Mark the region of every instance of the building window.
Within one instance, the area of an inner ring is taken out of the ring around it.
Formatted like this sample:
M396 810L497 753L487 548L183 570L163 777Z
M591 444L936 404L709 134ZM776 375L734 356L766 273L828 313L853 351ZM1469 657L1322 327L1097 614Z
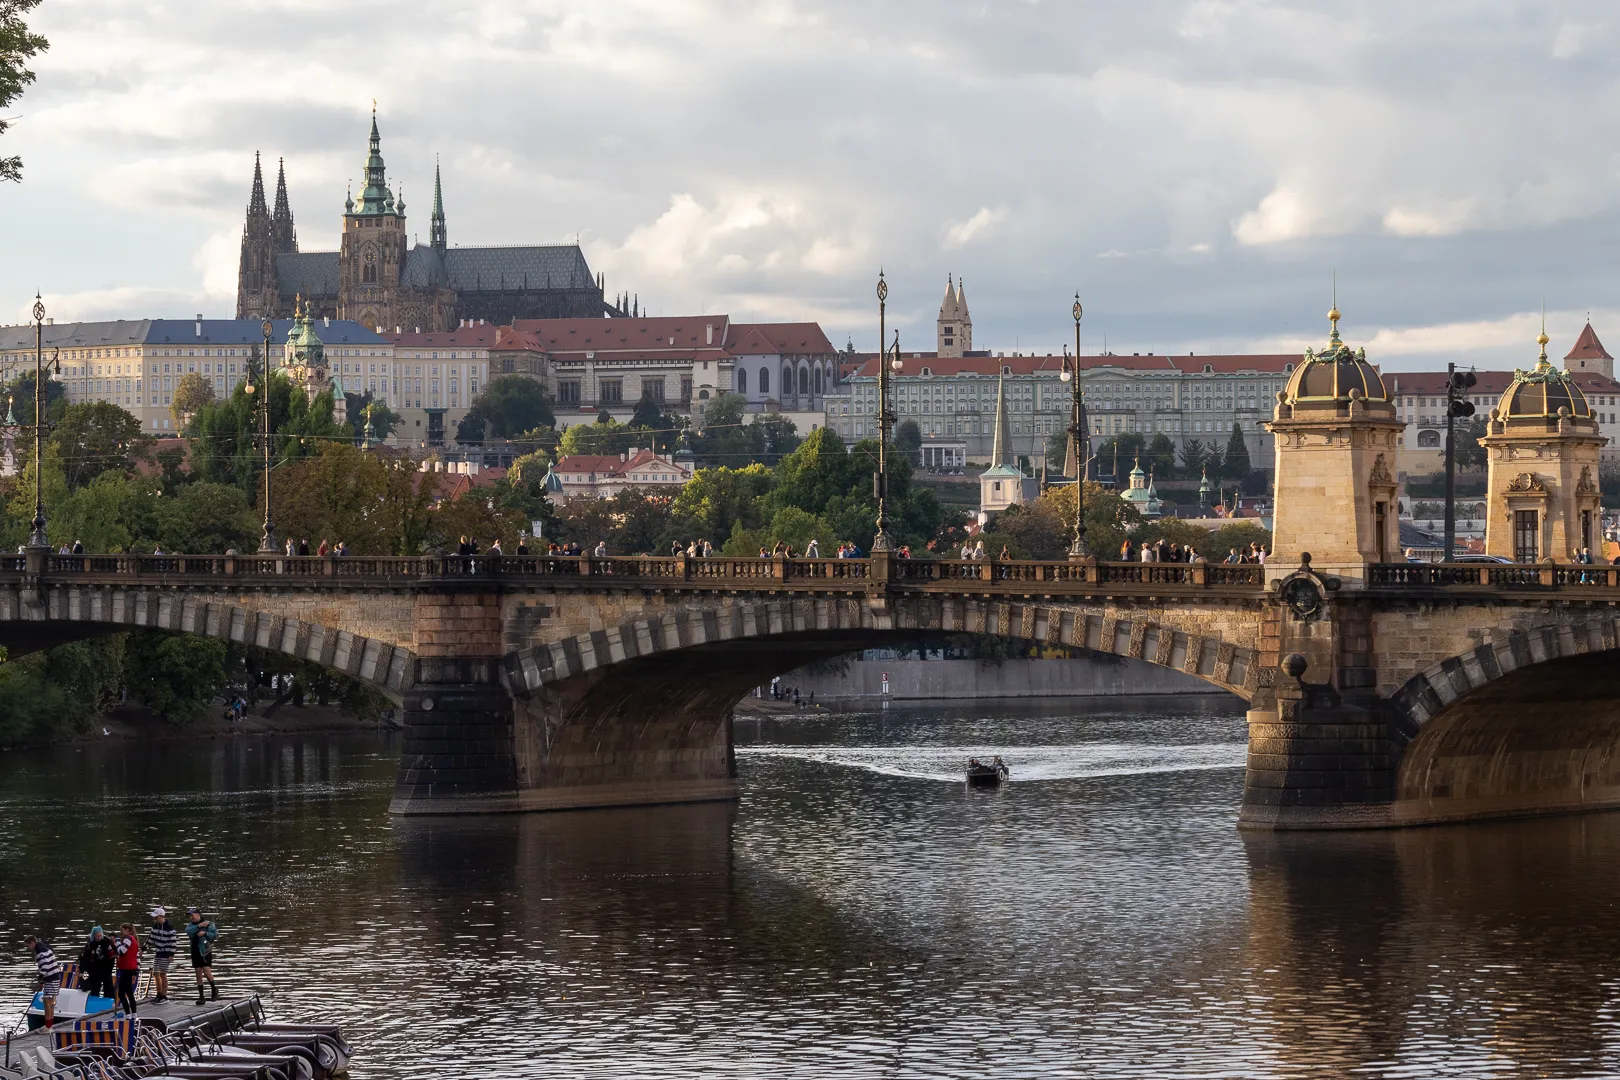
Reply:
M368 249L364 256L362 272L362 284L377 284L377 270L375 253Z
M681 403L691 402L692 392L693 385L691 376L681 376L680 383Z
M770 391L769 369L761 368L759 374L759 393L762 395L768 395Z
M1537 561L1538 543L1538 514L1536 510L1515 510L1514 515L1514 536L1515 558L1518 562L1531 563Z
M665 381L662 377L654 379L643 379L641 386L643 396L661 405L665 402Z
M747 395L747 373L746 369L738 369L737 374L736 393Z
M810 384L808 368L800 368L798 379L799 394L808 396L810 391Z
M622 379L613 378L599 380L599 402L604 405L615 404L623 404L623 386Z

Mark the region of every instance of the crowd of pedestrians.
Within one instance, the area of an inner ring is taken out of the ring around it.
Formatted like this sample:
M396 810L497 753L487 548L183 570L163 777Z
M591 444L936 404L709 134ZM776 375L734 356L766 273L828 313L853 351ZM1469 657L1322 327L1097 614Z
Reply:
M67 989L83 989L91 996L114 999L118 1013L137 1013L136 992L144 954L150 956L153 980L150 1001L157 1004L169 1000L168 972L179 947L179 935L162 905L150 910L151 923L144 944L132 923L125 922L111 936L99 925L93 927L78 958L78 985ZM184 929L197 988L197 1005L209 1000L204 991L215 1000L220 998L213 971L216 924L196 907L189 907ZM43 1005L44 1025L49 1030L54 1024L56 1002L63 987L64 967L47 940L34 934L24 940L33 957Z

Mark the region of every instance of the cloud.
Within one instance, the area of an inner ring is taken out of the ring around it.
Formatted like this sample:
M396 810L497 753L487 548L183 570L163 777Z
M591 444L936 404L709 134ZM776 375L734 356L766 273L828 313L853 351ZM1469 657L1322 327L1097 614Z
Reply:
M1540 295L1565 312L1619 293L1620 185L1620 70L1607 63L1617 16L1602 2L1427 4L1381 0L1330 9L1293 0L1144 0L1128 5L822 0L367 0L365 20L323 0L76 1L41 5L30 17L52 42L0 148L25 158L25 183L0 190L9 258L0 262L0 309L44 287L84 317L146 314L131 304L224 314L234 308L235 249L255 150L283 157L303 248L335 247L346 181L358 178L374 97L391 181L402 184L421 237L436 158L442 162L452 244L519 244L581 238L591 267L659 313L725 309L739 318L818 314L832 337L870 347L877 336L868 298L879 265L889 273L891 322L925 331L938 308L937 282L952 270L972 279L976 345L1061 339L1067 293L1083 291L1089 318L1116 351L1226 348L1276 339L1318 344L1331 272L1355 285L1355 316L1389 355L1439 362L1413 343L1518 321ZM1523 358L1509 342L1480 347Z
M947 225L944 231L943 246L950 251L964 247L978 238L988 235L998 223L1006 219L1007 215L1005 208L992 209L988 207L982 207L970 217L964 221Z

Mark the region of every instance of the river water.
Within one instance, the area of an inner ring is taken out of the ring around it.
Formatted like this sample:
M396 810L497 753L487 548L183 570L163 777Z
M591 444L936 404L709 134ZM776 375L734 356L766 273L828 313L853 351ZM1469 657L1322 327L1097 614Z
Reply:
M65 953L92 922L118 923L161 901L172 908L198 902L218 913L223 986L265 988L277 1017L337 1019L357 1041L356 1080L381 1077L1289 1077L1620 1076L1620 814L1350 836L1242 835L1233 826L1242 785L1243 725L1234 705L1205 697L1180 701L1003 703L737 722L741 804L461 820L391 819L385 814L398 747L357 737L94 746L0 756L0 1016L8 1025L28 994L21 934L43 927ZM1001 752L1016 781L1000 792L967 792L958 778L965 756Z

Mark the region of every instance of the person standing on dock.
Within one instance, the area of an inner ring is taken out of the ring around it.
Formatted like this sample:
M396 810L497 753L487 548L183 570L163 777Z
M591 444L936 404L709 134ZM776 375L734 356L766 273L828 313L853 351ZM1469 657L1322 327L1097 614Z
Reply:
M132 1016L137 1011L135 992L140 966L140 943L134 932L133 924L125 923L121 927L115 942L117 957L117 1000L119 1005Z
M48 943L34 935L29 935L24 941L33 954L41 989L45 1030L49 1031L53 1028L55 1003L60 991L63 971Z
M213 956L212 943L217 937L217 929L211 920L204 919L198 908L190 906L187 910L188 922L185 929L190 943L191 961L196 978L198 993L197 1005L206 1003L203 988L206 982L214 1000L218 1000L219 996L212 972Z
M153 970L155 995L154 1000L160 1003L168 1000L168 973L177 948L178 934L167 916L165 907L159 905L152 910L153 928L149 933L148 940L154 953Z
M80 970L86 979L86 990L89 995L112 998L114 994L113 973L116 956L113 943L100 926L94 926L80 957Z

